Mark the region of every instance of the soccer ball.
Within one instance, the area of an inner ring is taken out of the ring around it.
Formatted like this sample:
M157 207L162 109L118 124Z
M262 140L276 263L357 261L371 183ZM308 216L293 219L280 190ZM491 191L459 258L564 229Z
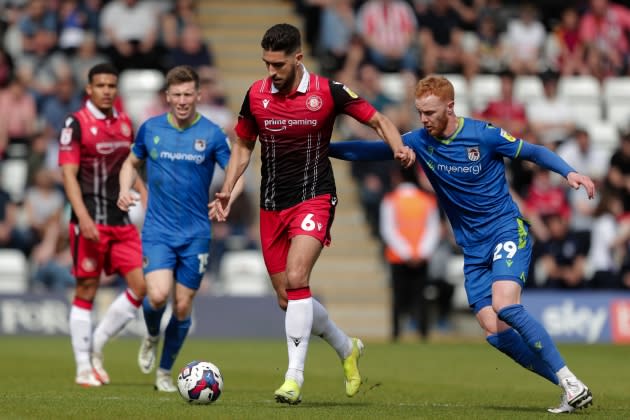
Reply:
M183 399L192 404L209 404L214 402L220 397L223 387L223 378L217 366L212 363L205 361L192 361L182 368L177 379L177 385L179 392Z

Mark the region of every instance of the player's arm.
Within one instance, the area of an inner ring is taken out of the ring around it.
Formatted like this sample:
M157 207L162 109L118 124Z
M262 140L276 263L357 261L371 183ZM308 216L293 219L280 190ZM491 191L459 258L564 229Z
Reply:
M99 236L97 227L89 213L83 199L81 190L78 179L79 165L75 164L65 164L61 165L63 183L66 195L79 222L80 234L86 239L94 241L98 241Z
M536 145L521 140L522 144L520 150L516 157L531 161L544 168L555 172L561 175L567 179L569 186L578 190L580 186L584 186L589 198L593 198L595 193L594 183L588 176L580 174L559 156L544 146Z
M119 173L119 184L120 190L117 204L120 209L128 212L130 207L135 205L139 198L132 188L136 184L139 179L137 169L144 162L136 156L133 151L131 151L123 164Z
M394 159L393 151L387 144L382 141L371 141L358 140L354 141L331 142L329 148L329 157L350 161L369 161L392 160Z
M410 167L415 161L415 153L410 149L404 145L400 134L398 130L391 120L383 114L377 111L368 121L368 125L374 129L378 134L389 146L392 149L395 159L400 161L404 167Z
M231 154L225 173L225 177L223 185L220 191L215 194L216 199L215 202L217 214L217 220L222 221L227 217L230 205L233 201L232 194L236 195L241 193L244 187L244 181L241 180L242 176L249 164L255 145L255 141L247 140L238 136L232 147Z

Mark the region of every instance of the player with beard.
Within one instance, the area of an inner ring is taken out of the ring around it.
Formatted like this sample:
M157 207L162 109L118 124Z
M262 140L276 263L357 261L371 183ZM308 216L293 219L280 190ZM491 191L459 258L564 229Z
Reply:
M577 189L582 185L591 199L596 189L591 179L578 173L558 156L545 147L531 144L485 122L456 116L454 112L454 87L445 77L429 76L418 82L415 94L415 105L424 128L403 135L404 143L414 150L436 193L439 205L445 212L452 226L456 241L464 253L465 287L469 304L485 333L488 342L520 364L563 388L559 407L548 409L553 413L566 413L592 404L592 392L568 368L547 331L521 305L521 293L527 279L532 248L528 222L524 220L510 194L505 174L504 158L529 160L566 178L570 187ZM353 160L378 160L392 158L390 149L381 142L336 142L330 149L331 157Z
M214 203L217 220L224 220L229 213L226 209L235 184L248 165L258 137L261 144L262 176L260 191L260 232L263 257L281 308L286 311L285 325L289 362L284 383L275 392L276 402L294 404L300 403L306 355L311 334L320 336L334 348L343 363L347 396L353 397L362 383L357 364L364 348L361 340L347 336L329 317L327 311L311 294L309 283L311 272L324 246L330 245L330 232L337 200L334 178L328 152L334 122L337 115L346 114L371 127L389 144L395 155L403 164L410 165L415 158L411 150L403 146L399 132L392 122L344 85L309 72L302 63L303 55L299 30L288 24L277 24L268 29L262 40L262 58L269 76L257 81L249 88L242 105L236 128L238 138L233 148L223 185Z

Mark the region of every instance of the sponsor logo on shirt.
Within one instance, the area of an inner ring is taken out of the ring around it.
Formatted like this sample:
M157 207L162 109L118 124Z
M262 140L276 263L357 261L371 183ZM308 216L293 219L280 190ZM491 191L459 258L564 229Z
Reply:
M107 155L112 153L119 148L129 148L129 143L125 141L115 141L113 142L104 142L96 144L96 151L100 154Z
M191 161L197 164L202 164L205 160L205 156L200 154L189 153L175 152L165 151L161 151L159 154L160 159L164 159L172 161Z
M440 164L436 164L436 171L446 172L449 174L469 174L478 175L482 170L481 164L473 165L456 165Z
M358 98L358 95L354 92L348 87L344 85L343 88L343 89L351 98L356 99Z
M318 123L317 119L264 119L264 125L265 129L276 132L285 130L289 127L298 126L306 126L317 127Z
M501 129L500 132L501 137L502 137L509 141L510 142L515 142L516 140L516 138L503 129Z
M269 99L263 99L262 101L263 107L266 109L267 108L269 103L270 103Z

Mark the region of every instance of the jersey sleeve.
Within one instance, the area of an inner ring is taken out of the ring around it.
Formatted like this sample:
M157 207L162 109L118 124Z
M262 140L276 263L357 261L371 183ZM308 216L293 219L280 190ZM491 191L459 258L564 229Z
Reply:
M490 146L492 150L496 153L511 159L517 158L520 152L522 146L523 140L515 137L505 130L486 123L481 130L483 138Z
M147 149L145 139L146 127L146 123L142 124L137 133L134 142L131 147L131 150L137 158L141 160L145 160L147 156Z
M59 139L59 148L58 161L60 166L67 164L80 165L81 139L81 128L78 119L71 115L66 118Z
M225 170L228 164L230 156L230 143L228 137L222 129L217 128L214 136L213 141L215 145L215 160L221 168Z
M341 160L356 161L369 161L390 160L394 159L393 153L390 147L381 140L375 141L358 141L352 141L332 142L329 146L329 157L336 158Z
M351 116L361 122L366 123L373 117L377 110L368 102L364 99L360 97L353 91L343 84L338 82L329 80L330 91L334 102L337 113L342 113Z
M247 92L243 101L236 126L235 131L239 138L246 140L255 141L258 135L259 130L255 118L251 112L250 101L250 96L251 86Z

